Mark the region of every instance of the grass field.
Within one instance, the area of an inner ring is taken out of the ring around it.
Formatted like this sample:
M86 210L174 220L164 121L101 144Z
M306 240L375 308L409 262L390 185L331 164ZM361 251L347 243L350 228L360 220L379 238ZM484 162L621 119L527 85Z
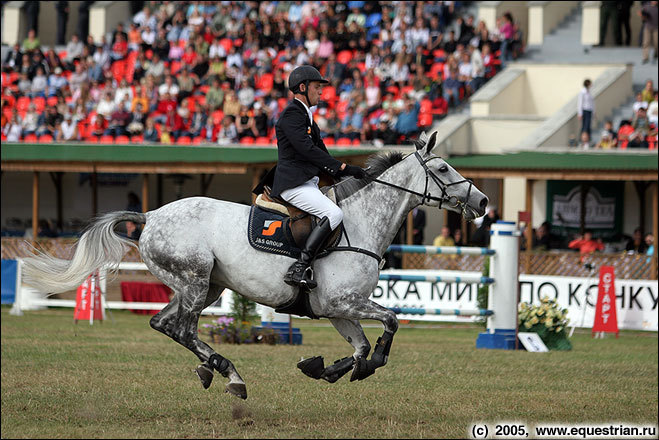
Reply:
M224 393L224 378L217 374L210 389L204 391L193 370L199 362L193 354L150 328L147 316L114 311L112 321L90 326L86 323L72 324L72 309L27 312L21 317L10 316L6 307L1 308L1 410L2 438L362 438L466 438L474 422L517 421L531 427L537 423L580 424L624 423L656 426L658 414L658 350L656 333L622 332L619 339L592 340L589 333L575 333L572 352L533 353L474 349L475 339L481 329L475 326L402 327L397 333L388 364L363 382L349 382L349 374L334 385L305 377L294 365L302 356L324 355L326 364L352 353L352 349L326 321L296 320L295 325L301 327L305 343L301 346L231 345L214 346L223 355L231 359L247 384L249 398L245 402ZM373 344L382 331L379 327L365 329Z

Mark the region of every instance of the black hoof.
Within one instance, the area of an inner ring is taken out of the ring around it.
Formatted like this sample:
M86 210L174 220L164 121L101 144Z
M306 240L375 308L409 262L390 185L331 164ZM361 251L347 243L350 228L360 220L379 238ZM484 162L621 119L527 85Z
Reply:
M197 367L195 371L201 381L202 385L204 389L208 389L212 382L213 378L213 374L212 370L207 364L202 364Z
M229 383L226 387L225 392L229 393L240 398L244 400L247 399L247 393L245 384L239 383Z
M312 378L316 379L320 379L324 370L324 362L323 357L317 356L310 358L301 360L296 366L306 375Z
M368 362L365 358L358 358L355 363L355 366L352 373L350 381L361 380L365 379L371 375L375 372L375 368L371 367Z

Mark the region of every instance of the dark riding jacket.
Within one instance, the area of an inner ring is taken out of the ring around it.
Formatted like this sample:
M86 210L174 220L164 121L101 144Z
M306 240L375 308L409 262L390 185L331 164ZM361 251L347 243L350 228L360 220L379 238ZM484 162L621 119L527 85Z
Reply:
M298 186L323 172L335 177L343 163L331 156L321 138L318 125L314 122L309 120L309 116L303 104L294 98L290 104L283 110L276 124L276 133L278 148L278 161L274 175L274 181L271 193L272 197L277 197L284 191Z

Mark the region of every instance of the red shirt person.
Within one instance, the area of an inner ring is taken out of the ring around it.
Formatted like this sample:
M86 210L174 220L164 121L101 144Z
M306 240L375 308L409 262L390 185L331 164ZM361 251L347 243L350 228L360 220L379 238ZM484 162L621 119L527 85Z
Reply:
M583 262L584 257L588 254L592 253L596 251L601 251L604 249L604 245L601 239L594 240L593 235L591 230L585 230L583 237L579 236L574 240L571 241L568 246L571 249L578 249L581 255L580 262Z

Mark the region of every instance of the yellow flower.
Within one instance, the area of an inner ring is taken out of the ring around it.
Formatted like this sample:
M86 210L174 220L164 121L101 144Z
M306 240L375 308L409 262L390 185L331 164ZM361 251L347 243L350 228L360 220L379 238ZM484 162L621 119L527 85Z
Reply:
M530 321L532 324L533 325L537 324L539 321L540 320L536 317L533 317Z
M553 325L553 320L548 318L548 319L545 320L545 325L548 329L549 328Z
M544 309L540 309L537 311L537 315L540 316L542 316L545 312L545 310Z
M532 325L531 323L527 321L527 322L524 323L524 327L527 329L530 329Z
M557 333L561 331L563 328L562 326L558 326L555 330Z

